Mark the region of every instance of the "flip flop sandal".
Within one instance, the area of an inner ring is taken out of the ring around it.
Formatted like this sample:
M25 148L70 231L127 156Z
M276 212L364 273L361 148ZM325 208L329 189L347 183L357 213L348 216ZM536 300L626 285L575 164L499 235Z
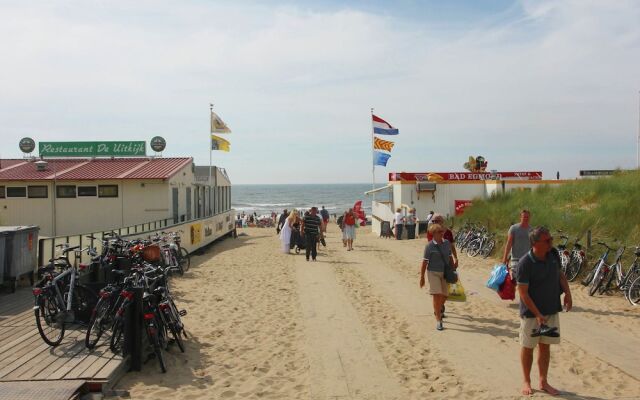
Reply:
M560 335L557 331L558 327L550 327L544 324L537 329L533 329L532 332L531 337L545 336L550 337L559 337Z

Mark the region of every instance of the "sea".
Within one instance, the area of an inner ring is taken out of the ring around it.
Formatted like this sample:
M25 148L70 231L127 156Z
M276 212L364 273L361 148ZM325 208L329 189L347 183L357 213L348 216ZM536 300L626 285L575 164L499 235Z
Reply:
M361 200L364 211L367 215L371 215L371 197L363 193L372 189L371 183L356 184L263 184L243 185L233 184L232 189L232 207L239 213L256 213L260 216L269 215L273 212L279 213L286 209L290 210L294 209L306 210L315 205L319 210L323 206L332 214L341 214L346 210L354 205L356 201ZM376 201L388 199L386 194L376 193ZM383 186L380 184L375 187Z

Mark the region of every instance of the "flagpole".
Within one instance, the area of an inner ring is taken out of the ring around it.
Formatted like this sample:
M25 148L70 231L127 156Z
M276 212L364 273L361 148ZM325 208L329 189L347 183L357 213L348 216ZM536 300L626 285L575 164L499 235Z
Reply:
M374 108L371 108L371 126L372 124L371 131L372 155L372 190L376 189L375 188L375 160L374 139L374 135L373 116ZM375 196L375 194L372 195Z
M637 169L640 169L640 90L638 93L639 106L638 111L639 111L638 120L638 132L637 151Z
M208 187L209 195L209 209L210 215L212 214L211 209L212 211L212 189L211 185L212 175L212 139L211 134L212 136L213 119L212 121L213 115L213 105L214 104L210 103L210 126L209 141L208 146L210 154L209 173L208 183L209 189Z

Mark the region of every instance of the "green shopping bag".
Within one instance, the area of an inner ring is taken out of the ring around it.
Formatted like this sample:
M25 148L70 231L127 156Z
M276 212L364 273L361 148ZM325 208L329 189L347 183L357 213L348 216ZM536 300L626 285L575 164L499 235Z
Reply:
M448 295L447 300L457 302L466 302L466 295L465 290L460 280L458 282L453 284L448 284Z

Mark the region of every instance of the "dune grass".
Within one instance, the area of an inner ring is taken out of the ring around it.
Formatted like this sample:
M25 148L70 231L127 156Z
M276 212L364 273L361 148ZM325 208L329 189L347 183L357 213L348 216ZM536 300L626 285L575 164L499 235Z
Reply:
M464 214L454 222L459 227L466 220L479 222L489 227L491 231L498 232L499 245L503 246L508 228L513 223L518 222L520 210L525 208L531 210L531 222L533 226L542 225L547 226L554 236L558 235L557 230L561 230L573 239L581 237L581 243L586 245L586 233L591 230L592 245L601 240L613 247L623 244L628 247L640 245L640 214L635 206L640 204L640 170L630 172L620 172L613 176L594 179L577 180L563 185L551 187L546 184L532 191L512 191L483 200L475 199L472 207L465 210ZM499 247L493 256L501 257L502 247ZM633 252L627 250L627 256Z

